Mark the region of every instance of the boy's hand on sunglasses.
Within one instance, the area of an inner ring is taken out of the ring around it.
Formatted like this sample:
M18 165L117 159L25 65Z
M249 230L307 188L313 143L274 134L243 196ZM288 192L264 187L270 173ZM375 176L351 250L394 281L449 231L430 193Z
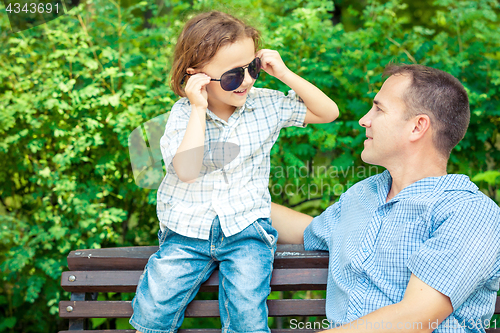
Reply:
M290 72L291 72L285 64L279 55L278 51L266 49L262 49L257 52L256 56L261 58L261 68L267 73L283 81L284 76Z
M204 109L208 108L208 97L206 89L206 85L210 84L210 78L207 74L199 73L194 75L190 76L186 84L185 91L186 95L189 100L191 104L197 108Z

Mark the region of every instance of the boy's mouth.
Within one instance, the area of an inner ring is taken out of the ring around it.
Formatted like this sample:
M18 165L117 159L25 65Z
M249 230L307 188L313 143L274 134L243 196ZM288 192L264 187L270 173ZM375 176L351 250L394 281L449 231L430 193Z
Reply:
M238 90L233 92L239 95L244 95L246 93L247 89L242 89L244 90Z

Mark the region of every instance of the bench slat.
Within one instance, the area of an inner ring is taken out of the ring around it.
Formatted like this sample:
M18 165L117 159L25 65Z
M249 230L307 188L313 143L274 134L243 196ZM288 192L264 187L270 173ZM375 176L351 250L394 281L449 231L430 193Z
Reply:
M70 271L62 273L61 286L65 291L74 292L135 292L142 271ZM274 269L272 276L271 285L273 291L290 290L326 290L326 286L328 270L326 268L320 269L313 268L308 270L298 269ZM208 280L201 287L200 291L217 292L219 283L218 271L216 270Z
M300 330L288 328L276 329L278 328L272 328L270 333L297 333L297 331L300 333L311 333L320 332L324 330L318 330L302 329ZM191 328L189 329L181 329L177 332L182 333L220 333L221 329L209 328ZM135 330L96 330L94 331L89 331L92 333L135 333ZM75 331L59 331L59 333L75 333Z
M59 314L61 318L129 318L132 314L131 301L61 301L59 305ZM283 299L281 300L268 300L269 316L275 317L286 316L325 316L325 299L307 299L303 300L295 299ZM195 300L189 304L185 312L185 317L219 317L219 307L218 300ZM67 311L68 306L72 306L72 312Z
M271 333L311 333L320 332L324 330L303 329L297 330L299 329L271 329ZM219 333L222 331L219 329L180 329L177 333ZM91 333L135 333L135 330L92 330ZM487 329L485 333L500 333L500 329ZM59 331L59 333L75 333L75 331Z
M114 270L143 270L150 256L158 250L158 246L141 246L139 247L129 247L79 250L71 251L67 258L69 269L73 271L90 271L95 270L99 271ZM303 245L295 244L279 244L275 256L274 268L326 268L328 265L328 253L324 251L305 251Z

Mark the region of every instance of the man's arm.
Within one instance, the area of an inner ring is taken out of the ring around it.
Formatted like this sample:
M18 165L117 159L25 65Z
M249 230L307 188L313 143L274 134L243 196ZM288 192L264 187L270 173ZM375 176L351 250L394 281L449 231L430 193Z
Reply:
M284 206L273 203L271 203L271 218L273 227L278 231L279 235L278 239L279 243L294 244L303 244L303 234L305 229L309 225L313 218L309 215L298 212Z
M410 279L402 301L395 304L383 307L371 313L343 326L324 332L335 332L338 330L349 330L355 332L431 332L453 312L453 308L449 297L434 289L412 274Z

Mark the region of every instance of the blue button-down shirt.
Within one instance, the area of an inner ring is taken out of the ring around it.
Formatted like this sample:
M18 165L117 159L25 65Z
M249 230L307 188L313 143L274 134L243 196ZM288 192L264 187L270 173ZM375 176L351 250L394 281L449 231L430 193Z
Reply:
M304 233L305 250L328 250L330 255L327 291L326 310L328 320L334 324L351 322L382 307L401 302L412 273L425 283L449 297L454 311L434 332L482 332L493 314L500 277L500 208L486 196L464 175L449 175L422 179L405 188L387 203L386 198L391 186L392 179L389 172L386 171L356 184L340 197L339 201L313 220ZM370 323L375 326L382 323Z

